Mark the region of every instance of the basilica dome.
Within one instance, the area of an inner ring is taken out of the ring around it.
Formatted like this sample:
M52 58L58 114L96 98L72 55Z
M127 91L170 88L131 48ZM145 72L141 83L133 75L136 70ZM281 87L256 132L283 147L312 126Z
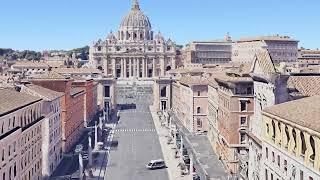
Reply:
M133 2L132 7L130 11L122 20L120 27L121 29L128 28L142 28L147 30L151 30L151 24L148 17L140 10L139 4L137 0L133 0Z

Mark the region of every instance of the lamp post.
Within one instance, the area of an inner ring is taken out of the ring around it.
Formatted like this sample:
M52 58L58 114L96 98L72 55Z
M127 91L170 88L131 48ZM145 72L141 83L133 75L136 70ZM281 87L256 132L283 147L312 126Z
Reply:
M89 160L88 165L90 168L92 165L92 146L91 137L91 133L89 133L88 139L89 143L88 150L88 154L89 158L88 156Z
M83 154L79 153L79 179L82 180L83 180L83 162L82 155Z

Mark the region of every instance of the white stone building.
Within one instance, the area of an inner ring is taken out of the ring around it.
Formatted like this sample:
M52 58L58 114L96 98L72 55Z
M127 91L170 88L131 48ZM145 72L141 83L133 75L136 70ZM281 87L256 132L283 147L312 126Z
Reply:
M186 65L187 64L216 64L227 63L231 61L232 49L232 41L228 34L227 34L224 40L208 41L194 41L188 44L182 53L183 57L183 63L185 67Z
M161 76L165 76L168 70L176 68L176 46L174 42L170 40L165 40L161 33L154 35L151 24L148 17L141 11L137 0L133 0L132 8L128 14L123 18L118 31L115 36L111 31L105 40L99 40L90 47L90 64L94 67L103 70L105 76L119 78L129 78L133 77L140 78L149 78Z
M37 97L43 98L43 113L45 117L42 124L42 172L43 178L47 178L51 175L62 160L62 131L61 108L61 104L62 98L65 94L58 92L35 85L27 85L22 88L22 92L24 92L34 96L39 96Z
M306 180L313 180L320 179L320 128L319 124L320 112L320 96L314 96L273 106L265 109L262 113L263 124L262 159L262 168L261 179L265 180L274 179Z
M42 99L24 93L20 93L12 89L0 89L0 167L0 180L7 180L13 179L22 180L38 180L42 179L42 164L41 160L42 146L42 122L44 118L42 115Z
M293 39L288 36L283 36L276 35L272 36L263 36L248 38L244 38L237 41L233 44L232 51L232 61L237 62L252 62L255 57L256 51L263 50L263 49L267 50L271 57L274 63L287 62L296 62L298 58L298 41Z

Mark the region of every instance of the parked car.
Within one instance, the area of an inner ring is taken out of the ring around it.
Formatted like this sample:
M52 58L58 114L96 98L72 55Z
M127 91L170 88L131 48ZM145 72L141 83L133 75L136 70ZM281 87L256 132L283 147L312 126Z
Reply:
M200 180L200 176L196 173L193 173L193 180Z
M152 170L153 169L158 169L165 168L166 166L164 160L160 159L156 160L152 160L146 165L146 169L147 168Z
M82 151L83 147L84 146L80 144L78 145L77 145L75 149L75 153L80 153Z

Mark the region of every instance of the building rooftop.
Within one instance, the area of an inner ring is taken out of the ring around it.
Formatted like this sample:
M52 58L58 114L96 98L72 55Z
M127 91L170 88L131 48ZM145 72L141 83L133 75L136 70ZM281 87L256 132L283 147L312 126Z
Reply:
M29 61L17 61L16 63L11 66L14 68L34 68L45 69L49 69L49 65L43 62Z
M189 87L199 85L208 85L209 83L208 79L203 77L197 76L187 76L183 77L178 81L182 84L189 86Z
M0 105L0 116L2 116L11 111L13 111L28 105L39 101L43 99L42 98L29 95L24 93L18 92L11 88L9 89L0 89L0 100L1 98Z
M44 87L32 84L28 84L30 85L26 85L27 88L37 95L43 98L43 99L51 101L63 96L65 94L61 92L57 92L50 89L44 88Z
M255 55L254 60L251 67L250 74L254 79L259 79L268 82L272 81L273 82L275 77L277 74L277 72L273 62L270 55L267 50L259 50L261 51L257 51Z
M40 80L67 80L71 78L67 78L63 76L58 73L53 71L50 71L44 74L39 75L34 77L33 79Z
M271 36L264 36L248 37L239 39L237 42L242 42L259 41L263 41L261 40L268 41L285 41L300 42L297 40L293 39L288 36L273 35Z
M85 91L83 88L71 88L70 93L71 96L75 96Z
M263 114L267 114L266 115L270 114L281 118L301 126L306 127L313 130L317 132L320 132L320 105L319 107L320 101L320 96L312 96L314 97L310 97L297 100L284 103L269 107L269 108L264 109Z
M99 70L94 68L56 68L58 69L53 69L54 72L61 74L99 74L103 73Z
M291 76L288 78L287 85L288 90L289 88L289 93L294 96L313 96L320 95L320 75L315 75L313 76Z

